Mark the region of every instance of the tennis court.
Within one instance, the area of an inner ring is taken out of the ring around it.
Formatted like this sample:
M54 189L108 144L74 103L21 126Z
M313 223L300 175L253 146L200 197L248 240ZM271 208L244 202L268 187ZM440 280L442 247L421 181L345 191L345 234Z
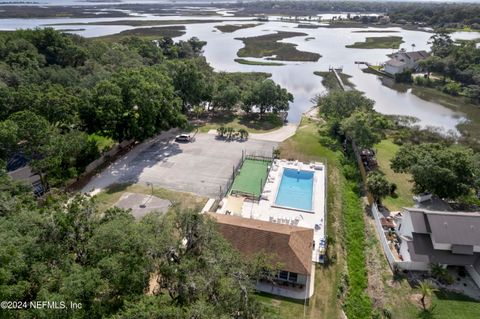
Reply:
M268 173L268 167L272 162L267 160L249 159L245 159L241 168L232 185L230 192L239 192L243 193L252 194L255 196L260 196L262 188L265 183Z

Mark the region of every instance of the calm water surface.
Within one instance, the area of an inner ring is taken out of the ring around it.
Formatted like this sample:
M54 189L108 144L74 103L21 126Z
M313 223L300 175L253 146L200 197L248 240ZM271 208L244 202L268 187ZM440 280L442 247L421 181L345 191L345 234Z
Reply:
M441 105L420 99L409 92L400 92L383 85L377 76L363 73L355 61L362 61L378 64L387 60L387 54L393 53L391 49L349 49L344 46L359 41L364 41L366 37L394 36L402 36L405 43L401 46L411 51L411 45L415 44L415 50L429 50L428 40L432 34L427 32L403 30L399 28L377 29L392 31L387 33L363 33L353 32L368 30L359 28L344 28L332 29L328 28L306 29L297 28L297 24L293 23L278 21L276 17L271 17L270 21L256 27L238 30L232 33L222 33L213 27L218 24L245 23L252 23L246 18L229 17L227 12L218 10L222 16L162 16L142 15L126 18L100 18L77 19L73 18L37 19L0 19L0 30L12 30L20 28L32 28L49 24L78 23L101 21L130 20L175 20L198 19L215 19L232 20L220 23L186 24L186 34L176 39L186 39L195 36L207 42L204 53L208 62L218 71L258 71L271 73L273 80L285 87L294 95L295 100L291 105L289 113L289 121L298 122L302 113L313 107L312 98L326 90L321 83L321 77L313 75L313 71L326 71L330 66L343 67L344 72L352 76L351 80L358 90L365 92L366 96L376 101L375 109L385 114L407 115L417 117L422 125L438 126L446 130L456 130L456 125L469 119L466 114L473 110L452 110ZM294 31L307 34L282 41L297 44L298 49L322 54L322 58L316 62L285 62L285 66L252 66L239 64L234 61L237 52L244 44L236 37L248 37L272 33L277 31ZM122 25L99 26L91 25L86 26L58 25L57 29L77 29L76 33L88 37L93 37L117 33L134 27ZM471 39L480 38L480 33L458 32L451 36L456 39ZM311 36L315 39L305 40Z

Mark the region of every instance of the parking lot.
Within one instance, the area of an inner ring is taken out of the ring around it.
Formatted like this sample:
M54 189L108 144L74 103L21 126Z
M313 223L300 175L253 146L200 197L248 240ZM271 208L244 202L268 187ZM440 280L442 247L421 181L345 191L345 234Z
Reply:
M221 187L225 192L226 183L232 174L233 166L237 164L241 158L243 150L249 154L271 156L273 148L278 144L274 142L255 140L251 139L246 141L227 141L217 139L215 135L205 134L197 134L194 141L189 143L178 143L173 141L174 133L164 133L160 137L142 144L98 174L84 187L83 191L96 193L113 184L124 183L151 183L155 186L175 190L195 193L204 196L213 197L218 195Z

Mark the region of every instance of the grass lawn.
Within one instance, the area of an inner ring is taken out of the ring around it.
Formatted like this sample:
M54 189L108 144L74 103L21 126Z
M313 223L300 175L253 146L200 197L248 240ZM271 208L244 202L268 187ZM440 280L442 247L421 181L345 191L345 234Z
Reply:
M435 293L432 301L436 308L434 312L435 316L435 319L452 319L475 318L480 318L480 302L471 299L463 295L445 291L440 291Z
M241 29L250 28L258 26L264 24L262 23L252 23L250 24L237 24L223 25L219 25L215 26L215 28L224 33L231 33Z
M212 118L205 124L198 127L199 131L205 133L213 129L215 130L221 126L230 127L234 128L235 130L244 129L251 133L263 133L275 130L283 126L283 122L277 115L273 114L265 114L261 120L256 114L252 115L247 115L239 116L232 113L224 113L222 114L217 114Z
M230 191L238 191L251 194L255 196L259 196L264 185L268 174L268 167L272 162L260 160L246 159L243 164L238 175L236 176Z
M381 142L375 146L377 152L376 156L381 171L385 174L388 181L397 185L396 195L395 197L389 196L385 198L382 202L389 210L394 211L400 210L404 207L410 207L413 205L412 192L411 193L412 184L410 181L410 176L407 174L395 173L390 167L390 161L394 156L400 147L395 144L389 139L388 139Z
M364 42L356 42L351 45L346 45L347 48L374 49L384 49L393 48L398 49L400 45L404 42L402 37L398 36L389 36L387 37L367 37Z
M245 38L236 38L242 40L245 46L237 52L237 57L255 57L259 58L266 57L270 60L297 61L318 61L321 56L316 53L300 51L296 49L296 45L289 43L277 42L281 40L293 37L301 36L305 36L308 34L297 32L277 32L277 33Z
M146 194L151 194L152 192L151 188L147 186L139 184L133 184L129 185L125 184L117 184L111 186L107 189L96 195L95 199L99 206L99 209L102 211L111 207L119 200L123 193L128 192ZM168 200L174 204L178 204L181 209L202 209L208 199L206 198L189 193L178 192L162 188L157 188L153 187L153 195L163 199Z
M272 66L281 66L285 65L284 63L274 62L259 61L255 61L239 58L235 59L234 60L234 61L240 64L249 65L255 65Z

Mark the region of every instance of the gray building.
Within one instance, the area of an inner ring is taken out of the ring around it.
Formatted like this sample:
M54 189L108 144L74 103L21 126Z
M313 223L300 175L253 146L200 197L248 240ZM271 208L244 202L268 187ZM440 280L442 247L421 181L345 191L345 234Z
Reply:
M406 208L403 215L397 227L397 234L401 241L399 252L400 258L404 261L412 263L412 269L417 268L419 271L427 265L434 263L449 266L465 266L467 270L480 288L480 212L447 212L433 211L415 208Z

